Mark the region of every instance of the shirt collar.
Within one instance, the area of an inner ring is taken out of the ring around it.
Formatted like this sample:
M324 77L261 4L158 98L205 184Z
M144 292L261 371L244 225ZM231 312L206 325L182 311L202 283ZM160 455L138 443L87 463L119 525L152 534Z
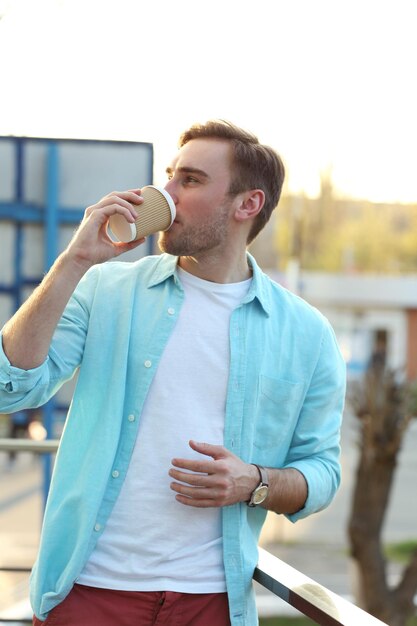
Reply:
M266 316L270 316L271 303L270 300L271 299L269 285L269 280L262 270L260 268L251 254L247 252L248 263L253 273L253 279L249 290L242 304L248 303L256 299L262 308Z
M148 284L148 288L153 287L163 282L176 274L176 270L178 261L178 257L164 253L158 256L158 260L150 277Z
M258 266L253 256L247 252L248 263L253 273L252 282L248 292L243 300L242 304L246 304L256 299L262 308L265 314L269 317L270 313L270 303L269 280ZM149 280L148 287L153 287L172 277L178 282L177 271L178 257L164 253L159 256L159 259Z

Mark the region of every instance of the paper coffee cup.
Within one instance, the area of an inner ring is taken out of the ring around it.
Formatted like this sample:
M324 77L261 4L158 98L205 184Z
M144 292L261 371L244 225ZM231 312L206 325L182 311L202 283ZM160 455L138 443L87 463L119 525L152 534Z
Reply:
M116 239L122 242L130 242L154 233L161 231L168 230L172 224L175 218L176 212L175 204L171 197L164 189L151 185L142 188L141 193L144 200L142 204L135 206L139 216L133 224L128 222L125 217L119 214L112 215L109 220L109 229Z

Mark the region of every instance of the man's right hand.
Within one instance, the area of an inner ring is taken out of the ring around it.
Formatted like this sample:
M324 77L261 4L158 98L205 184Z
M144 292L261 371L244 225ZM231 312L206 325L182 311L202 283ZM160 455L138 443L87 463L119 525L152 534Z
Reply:
M87 269L94 264L101 263L137 247L144 242L144 238L128 243L116 242L111 239L107 231L108 220L112 215L117 214L123 215L129 223L133 223L137 217L137 208L143 201L140 188L121 192L113 192L103 197L100 201L86 209L83 219L65 253L67 260L71 259Z

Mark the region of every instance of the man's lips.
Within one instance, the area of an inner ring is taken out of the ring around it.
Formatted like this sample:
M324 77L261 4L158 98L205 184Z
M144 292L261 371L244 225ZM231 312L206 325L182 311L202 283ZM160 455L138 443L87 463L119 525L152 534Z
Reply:
M175 226L180 224L180 223L176 218L172 223L170 227L166 230L169 231L175 227Z

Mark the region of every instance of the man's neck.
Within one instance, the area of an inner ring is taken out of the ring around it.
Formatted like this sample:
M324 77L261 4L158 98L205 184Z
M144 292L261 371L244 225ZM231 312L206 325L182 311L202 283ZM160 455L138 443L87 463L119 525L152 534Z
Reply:
M227 259L223 258L219 260L212 257L206 258L200 256L196 257L188 256L183 256L179 257L179 266L186 271L204 280L222 284L241 282L250 278L252 274L252 272L248 264L246 253L243 256L232 263Z

